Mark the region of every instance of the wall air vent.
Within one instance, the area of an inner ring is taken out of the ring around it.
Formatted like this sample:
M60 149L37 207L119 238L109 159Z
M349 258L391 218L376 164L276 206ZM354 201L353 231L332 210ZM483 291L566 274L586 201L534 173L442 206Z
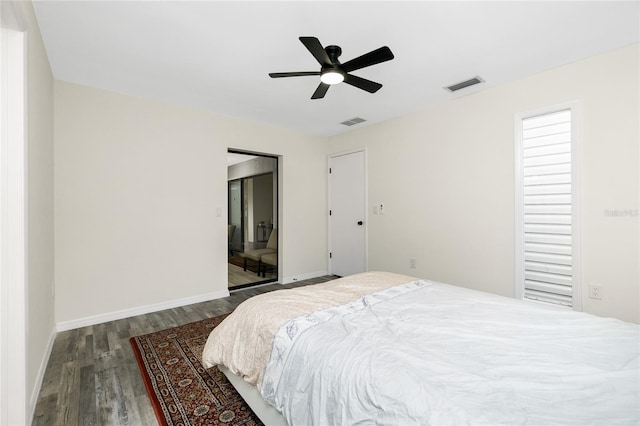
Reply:
M367 120L357 117L356 117L349 120L342 122L341 124L348 126L352 126L366 121Z
M453 93L453 92L484 82L484 80L477 76L468 80L455 84L445 87L445 89Z

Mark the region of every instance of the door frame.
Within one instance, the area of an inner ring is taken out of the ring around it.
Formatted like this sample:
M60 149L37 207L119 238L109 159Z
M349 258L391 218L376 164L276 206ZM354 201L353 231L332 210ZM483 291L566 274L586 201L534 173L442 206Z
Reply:
M0 7L0 111L2 126L0 130L0 234L0 374L2 380L0 386L0 424L28 424L33 413L28 394L28 335L27 331L28 309L28 183L27 86L28 82L27 61L27 27L20 3L13 1L2 1Z
M368 152L366 147L360 147L329 154L327 157L327 177L328 197L327 201L328 233L328 246L327 257L328 273L333 275L332 260L331 254L332 252L332 234L331 221L329 217L332 209L331 202L332 198L331 175L330 170L331 160L334 158L356 153L363 152L364 156L364 170L365 174L364 183L364 220L365 232L364 245L365 271L369 271L368 254L368 232L369 234L368 207Z
M273 174L274 179L276 179L276 186L277 190L275 208L276 206L277 226L277 249L278 275L276 281L269 282L269 284L281 284L283 281L283 276L284 266L282 262L283 254L283 237L282 239L283 207L282 203L283 197L283 181L282 177L283 173L283 156L281 155L241 149L237 148L227 147L227 153L232 153L272 158L276 160L276 173ZM229 211L229 192L227 189L227 215ZM227 281L227 288L229 283Z

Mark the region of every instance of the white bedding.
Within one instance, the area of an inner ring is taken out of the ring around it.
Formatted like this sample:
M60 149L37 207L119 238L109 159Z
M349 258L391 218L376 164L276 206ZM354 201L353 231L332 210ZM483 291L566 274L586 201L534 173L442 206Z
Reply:
M280 327L292 318L322 309L347 303L368 294L414 280L416 278L387 272L367 272L316 285L276 291L252 297L239 305L235 311L213 330L207 341L202 355L203 365L207 368L217 365L224 365L234 374L239 376L252 385L259 383L271 352L273 338Z
M443 284L419 281L390 288L341 306L333 307L291 319L278 330L269 361L259 388L265 400L281 412L290 425L384 424L389 425L455 425L459 424L504 425L526 424L539 425L636 425L640 424L640 378L639 359L640 329L637 325L529 302L515 300Z

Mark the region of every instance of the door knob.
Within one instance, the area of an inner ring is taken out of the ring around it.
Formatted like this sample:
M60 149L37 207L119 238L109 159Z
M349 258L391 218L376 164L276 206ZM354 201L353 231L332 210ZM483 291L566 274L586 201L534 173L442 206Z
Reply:
M358 221L357 224L358 225L360 226L363 225L363 221Z

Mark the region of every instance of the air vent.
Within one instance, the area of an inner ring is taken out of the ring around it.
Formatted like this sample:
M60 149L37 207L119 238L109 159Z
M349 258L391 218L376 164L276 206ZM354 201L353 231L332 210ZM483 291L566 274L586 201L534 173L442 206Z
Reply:
M367 120L357 117L356 117L349 120L342 122L341 124L348 126L352 126L366 121Z
M468 87L474 85L484 82L484 80L477 76L467 80L444 88L451 92L454 92Z

